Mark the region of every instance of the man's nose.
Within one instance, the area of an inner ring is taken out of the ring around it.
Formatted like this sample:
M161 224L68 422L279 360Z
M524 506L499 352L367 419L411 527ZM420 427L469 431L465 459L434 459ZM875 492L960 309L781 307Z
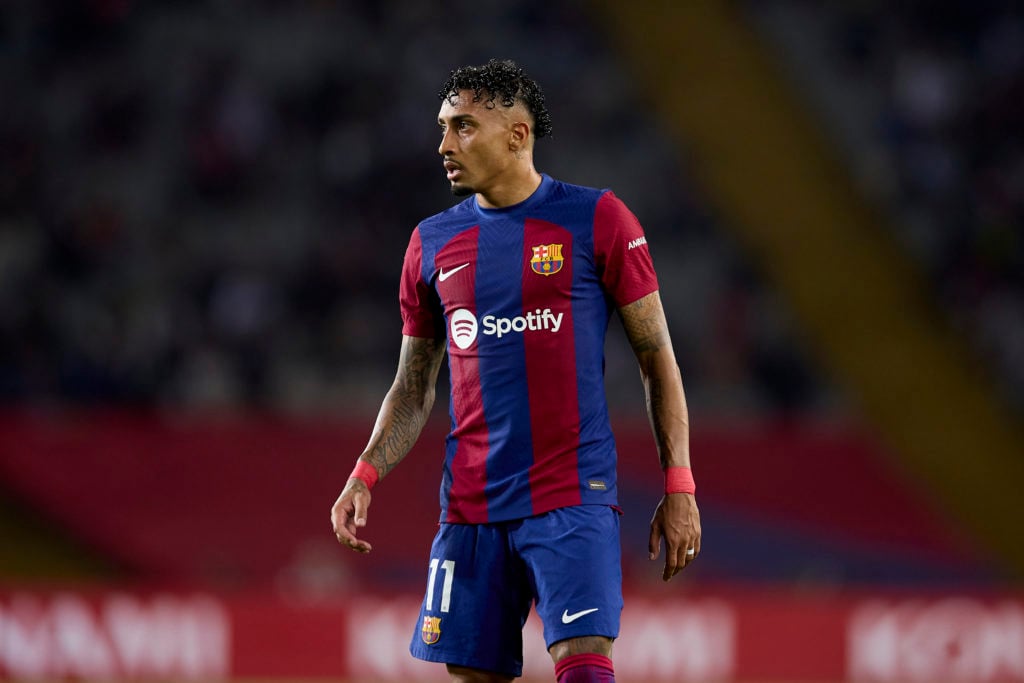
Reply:
M438 149L438 153L442 156L444 156L453 150L452 133L451 129L446 129L442 136Z

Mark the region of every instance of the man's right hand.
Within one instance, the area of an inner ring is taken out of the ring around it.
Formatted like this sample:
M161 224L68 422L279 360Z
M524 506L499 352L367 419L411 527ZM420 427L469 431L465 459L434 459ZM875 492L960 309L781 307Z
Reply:
M357 538L357 530L366 525L367 511L371 501L371 494L365 483L361 480L356 478L350 478L342 492L334 504L331 511L331 522L336 536L339 542L360 553L369 553L372 548L370 544L364 540Z

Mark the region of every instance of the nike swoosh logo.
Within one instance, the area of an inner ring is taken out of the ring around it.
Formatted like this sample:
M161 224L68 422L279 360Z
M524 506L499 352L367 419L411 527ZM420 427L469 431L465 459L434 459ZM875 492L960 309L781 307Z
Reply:
M438 280L442 283L456 273L470 265L469 263L465 263L452 269L445 273L443 266L439 271Z
M582 617L588 614L598 611L600 608L592 608L569 614L567 610L563 611L561 618L562 624L569 624Z

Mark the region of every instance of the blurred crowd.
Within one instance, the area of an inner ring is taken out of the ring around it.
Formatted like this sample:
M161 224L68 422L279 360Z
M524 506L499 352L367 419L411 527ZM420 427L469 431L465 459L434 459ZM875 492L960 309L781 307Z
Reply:
M613 188L637 214L648 231L688 392L697 411L747 414L828 409L835 404L782 306L720 229L627 74L612 56L579 1L547 0L426 3L409 0L380 2L258 1L13 0L0 6L0 401L8 405L109 405L212 410L250 408L306 414L375 409L394 372L401 330L397 301L398 276L409 233L417 221L453 203L436 152L437 90L452 68L496 56L515 58L544 86L554 119L554 136L538 146L538 169L572 182ZM620 333L611 335L608 374L612 403L643 409L636 365ZM983 186L994 220L1020 208L1005 202L1009 187ZM984 162L998 180L1004 164L1020 162L1009 150ZM1020 259L1018 246L974 253L973 258ZM917 194L922 203L952 193Z
M818 101L818 109L844 144L846 156L867 195L888 213L898 240L924 272L941 318L964 337L1017 412L1024 413L1024 12L1019 3L1002 0L947 0L943 2L864 0L847 3L816 3L797 0L746 3L787 54L802 91Z

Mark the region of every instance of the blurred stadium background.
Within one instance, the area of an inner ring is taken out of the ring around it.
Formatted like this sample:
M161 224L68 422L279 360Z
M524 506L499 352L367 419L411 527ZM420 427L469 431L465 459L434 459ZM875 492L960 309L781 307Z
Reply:
M543 83L554 119L554 136L538 145L538 168L568 181L615 188L646 226L688 395L705 538L701 560L668 587L645 557L646 525L660 486L635 365L619 329L609 340L607 381L620 447L627 608L616 656L619 681L1024 681L1024 504L1024 127L1024 17L1017 3L760 0L615 3L579 0L455 1L8 0L0 15L0 680L437 680L440 672L406 656L436 517L437 473L446 401L407 462L376 490L367 533L376 550L362 558L335 545L327 513L366 438L398 356L397 277L409 232L418 220L452 203L436 154L436 91L452 67L511 56ZM526 633L530 680L551 680L533 617Z

